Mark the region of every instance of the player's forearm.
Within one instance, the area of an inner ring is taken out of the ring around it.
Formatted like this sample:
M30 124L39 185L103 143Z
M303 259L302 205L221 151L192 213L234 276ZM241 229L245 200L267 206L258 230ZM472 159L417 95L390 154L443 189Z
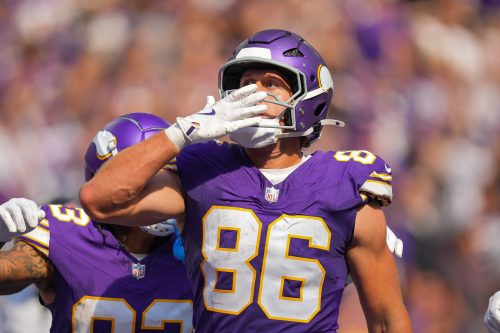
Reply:
M0 279L0 295L9 295L17 293L21 291L30 285L33 282L19 281L1 281Z
M121 152L106 163L89 182L83 185L80 191L80 200L83 207L92 218L102 221L115 217L127 215L132 209L142 190L148 182L164 165L170 161L179 153L179 149L174 145L162 131L150 138Z
M403 313L399 314L398 316L388 321L386 329L384 332L391 333L399 333L397 332L406 333L411 333L413 332L408 314L405 309Z
M367 321L368 329L370 333L411 333L413 332L410 321L409 316L407 312L403 307L395 314L393 310L393 314L387 317L375 318L367 316Z
M25 288L31 284L44 279L47 278L47 264L46 260L27 244L23 243L17 243L13 249L9 251L0 251L0 294L5 295L18 292Z

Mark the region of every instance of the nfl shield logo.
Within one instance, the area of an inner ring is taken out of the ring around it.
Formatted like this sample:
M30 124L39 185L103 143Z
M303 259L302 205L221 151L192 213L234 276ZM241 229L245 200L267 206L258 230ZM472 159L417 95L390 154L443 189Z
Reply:
M265 192L265 198L268 202L273 203L277 201L279 196L279 190L274 188L275 187L266 187Z
M140 279L144 277L145 275L145 265L143 265L139 263L133 263L132 266L132 276L137 279Z

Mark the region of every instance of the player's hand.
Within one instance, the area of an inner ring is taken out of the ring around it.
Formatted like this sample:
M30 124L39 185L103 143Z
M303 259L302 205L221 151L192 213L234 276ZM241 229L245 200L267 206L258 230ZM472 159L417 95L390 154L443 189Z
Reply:
M38 206L34 201L23 198L13 198L0 206L0 242L7 242L16 236L26 233L32 230L37 226L39 221L45 217L45 214L43 210L39 210Z
M216 102L215 98L213 97L215 96L206 96L206 103L204 107L203 107L204 109L209 108L211 108Z
M190 116L183 118L181 117L177 118L177 123L166 130L167 135L172 142L181 150L185 145L219 138L242 128L254 126L260 123L261 118L256 116L267 110L267 105L257 105L267 97L266 92L257 92L257 87L254 83L236 90L217 102L213 103L213 98L207 97L207 103L205 108L198 112ZM181 129L182 137L178 134Z
M488 308L485 314L484 321L490 333L500 333L500 291L497 291L494 295L490 297L489 302Z
M401 258L403 253L403 243L401 239L400 240L388 226L387 229L386 242L390 251L396 255L397 257Z

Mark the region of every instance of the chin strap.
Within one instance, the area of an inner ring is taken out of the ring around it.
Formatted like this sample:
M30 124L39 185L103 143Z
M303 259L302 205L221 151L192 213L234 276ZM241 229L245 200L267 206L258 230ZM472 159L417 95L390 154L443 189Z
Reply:
M343 127L345 126L345 122L337 120L331 119L323 119L310 128L306 131L302 132L290 132L282 133L275 136L280 139L283 138L299 137L303 136L307 136L311 134L315 131L318 126L332 125L333 126Z
M324 119L320 121L320 125L324 126L325 125L331 125L341 127L345 127L345 122L339 120L331 119Z

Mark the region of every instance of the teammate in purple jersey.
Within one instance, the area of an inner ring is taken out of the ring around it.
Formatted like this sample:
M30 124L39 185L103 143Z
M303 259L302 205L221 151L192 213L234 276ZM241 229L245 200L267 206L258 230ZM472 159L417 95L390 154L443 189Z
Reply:
M386 220L381 208L392 201L391 169L381 158L365 150L329 151L305 155L301 150L319 138L324 125L343 125L342 122L326 118L333 93L333 80L321 56L300 36L284 30L265 30L257 33L241 43L220 71L219 80L220 101L210 104L192 116L181 118L162 135L158 134L119 155L103 167L92 180L81 188L80 198L89 213L97 219L131 225L182 214L186 215L183 227L188 275L194 291L194 325L197 332L336 332L339 306L348 274L352 275L363 307L370 332L412 332L409 317L403 303L394 259L386 246ZM159 169L175 157L178 173L157 174ZM228 134L236 144L209 141Z
M45 217L36 227L38 206L28 199L13 199L0 206L0 219L1 241L6 241L13 234L4 228L15 223L13 230L34 229L19 236L12 250L0 253L0 289L3 294L13 293L33 283L39 288L41 301L52 313L51 332L169 332L183 333L192 332L192 293L187 281L186 271L181 258L176 258L174 253L179 245L175 230L175 221L171 220L140 228L101 224L90 219L83 209L70 205L46 205L41 207ZM85 180L90 180L103 163L118 152L147 138L168 126L165 121L154 115L137 113L118 117L97 133L87 151L85 158Z

